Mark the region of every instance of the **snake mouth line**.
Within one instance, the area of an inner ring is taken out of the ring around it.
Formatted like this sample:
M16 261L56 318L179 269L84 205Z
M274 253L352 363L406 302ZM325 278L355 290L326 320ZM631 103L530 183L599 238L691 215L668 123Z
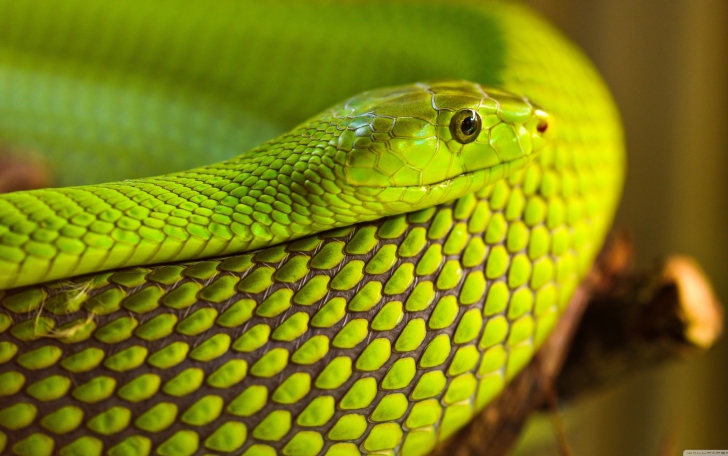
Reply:
M524 168L530 164L538 154L538 151L531 154L507 161L505 161L489 167L463 173L440 181L427 184L401 186L403 185L393 185L385 187L373 186L356 186L357 189L366 189L371 191L391 189L394 190L410 190L415 189L428 191L453 185L469 178L476 179L482 178L487 181L484 185L494 182L498 179L508 177L512 172Z

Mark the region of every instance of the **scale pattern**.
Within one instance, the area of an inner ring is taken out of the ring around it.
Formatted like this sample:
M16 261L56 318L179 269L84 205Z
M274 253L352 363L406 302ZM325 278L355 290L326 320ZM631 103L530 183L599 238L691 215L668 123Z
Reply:
M548 143L531 166L453 203L310 237L236 257L104 273L70 282L0 291L0 451L18 454L144 454L179 455L213 453L259 455L424 454L471 418L519 371L546 336L592 260L610 223L623 177L623 148L618 116L605 86L586 59L547 25L518 7L500 6L494 21L502 35L507 59L495 82L511 92L531 96L551 114ZM452 27L477 15L467 8ZM373 76L387 76L385 64ZM419 9L406 17L417 21Z
M403 454L423 454L466 422L491 399L528 360L554 324L578 279L571 234L563 205L547 203L540 194L553 192L552 183L532 170L511 180L525 185L512 188L506 180L452 204L327 233L254 253L225 259L107 273L46 287L7 292L0 303L6 314L0 314L0 395L11 398L11 404L0 410L0 425L10 431L16 451L33 447L33 455L60 449L82 451L112 447L121 454L140 454L156 446L161 454L192 454L198 448L221 452L245 450L251 455L277 450L285 454L353 454L400 449Z

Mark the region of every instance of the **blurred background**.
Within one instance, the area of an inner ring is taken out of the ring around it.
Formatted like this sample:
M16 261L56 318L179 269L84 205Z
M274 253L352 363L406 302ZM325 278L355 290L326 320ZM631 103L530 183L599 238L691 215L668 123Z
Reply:
M616 227L629 229L634 236L639 266L645 266L661 255L679 253L695 256L710 277L722 302L728 303L728 96L728 0L529 0L525 1L553 21L591 57L610 86L623 115L630 167ZM678 362L635 375L623 383L565 407L562 415L575 456L682 454L685 449L728 449L728 338L724 337L717 347L703 358L682 363ZM548 417L533 418L513 455L517 456L557 454L554 432ZM665 453L660 447L669 439L676 438L675 452Z

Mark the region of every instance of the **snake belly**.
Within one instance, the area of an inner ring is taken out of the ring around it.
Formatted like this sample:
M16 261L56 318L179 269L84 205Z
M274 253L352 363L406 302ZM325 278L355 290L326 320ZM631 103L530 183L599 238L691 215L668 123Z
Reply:
M625 169L619 117L608 92L588 61L546 23L523 8L498 2L477 4L375 2L341 6L334 3L258 5L229 1L213 5L185 2L99 7L100 2L50 2L42 13L18 1L0 6L0 142L43 152L71 185L91 176L92 170L67 157L70 150L95 151L149 161L151 172L163 171L164 151L173 148L177 167L198 166L210 160L200 151L244 150L330 105L366 89L439 77L468 79L527 97L549 113L549 138L530 164L451 202L318 233L255 251L224 257L106 271L67 280L0 291L0 451L10 454L232 454L271 455L425 454L471 419L519 372L552 329L601 245L617 202ZM146 112L151 118L144 126L121 122L113 137L78 133L106 127L114 112ZM59 113L57 107L78 102L96 108L95 115ZM33 103L22 104L11 92L16 86L37 96ZM118 170L105 168L98 179L116 179ZM366 44L364 55L353 55L353 40ZM131 80L134 90L115 95L123 83ZM179 129L171 136L166 118Z

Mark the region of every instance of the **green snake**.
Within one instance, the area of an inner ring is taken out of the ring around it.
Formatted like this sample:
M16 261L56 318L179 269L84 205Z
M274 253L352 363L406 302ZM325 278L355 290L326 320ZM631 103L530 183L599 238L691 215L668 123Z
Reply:
M39 155L56 172L58 188L0 194L0 452L23 455L165 455L226 454L303 456L373 454L424 455L463 426L504 388L544 341L598 252L617 204L625 169L621 124L609 92L588 60L553 28L524 7L504 2L252 2L49 0L42 5L0 0L0 146Z

